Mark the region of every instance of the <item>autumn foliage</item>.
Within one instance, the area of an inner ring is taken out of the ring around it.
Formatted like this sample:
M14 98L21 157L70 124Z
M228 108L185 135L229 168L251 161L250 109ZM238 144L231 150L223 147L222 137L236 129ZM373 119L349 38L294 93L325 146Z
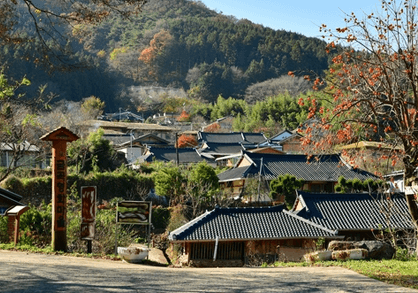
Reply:
M182 122L186 122L190 121L190 116L184 109L177 119L177 121Z
M166 48L168 47L171 42L173 38L168 31L162 30L155 34L153 38L150 42L150 46L142 50L138 59L144 63L148 67L149 75L154 78L157 78L159 71L160 67L164 65L159 64L159 59L164 59L162 58L165 53Z
M403 1L401 5L393 1L382 1L382 14L372 13L360 19L352 12L346 20L346 27L330 30L325 24L320 29L331 39L326 52L333 54L332 65L325 78L316 78L314 89L324 88L319 97L312 97L302 102L310 105L309 117L316 121L303 129L305 136L305 144L320 150L332 145L349 143L363 140L385 143L392 151L383 153L380 160L386 160L390 166L402 161L405 177L405 186L411 186L415 178L414 173L418 165L418 53L417 46L418 27L416 21L418 17L417 8L414 1ZM418 229L418 210L412 197L406 196L411 215ZM295 75L294 71L288 75Z
M178 139L177 144L178 148L195 147L198 145L197 139L193 136L192 135L188 135L182 134Z

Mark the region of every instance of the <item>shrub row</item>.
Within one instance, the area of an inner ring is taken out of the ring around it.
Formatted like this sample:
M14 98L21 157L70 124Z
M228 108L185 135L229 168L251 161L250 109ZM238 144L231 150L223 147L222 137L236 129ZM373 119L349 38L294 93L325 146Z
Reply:
M83 175L76 175L72 174L67 176L67 194L71 193L70 189L75 190L79 193L82 186L97 186L98 202L109 201L116 197L122 198L126 200L143 200L149 192L154 186L153 180L150 176L146 176L130 171L118 172L92 173L87 176ZM43 176L45 177L25 178L10 177L3 183L2 187L22 196L23 196L22 203L38 206L44 201L50 204L52 197L52 181L51 176Z

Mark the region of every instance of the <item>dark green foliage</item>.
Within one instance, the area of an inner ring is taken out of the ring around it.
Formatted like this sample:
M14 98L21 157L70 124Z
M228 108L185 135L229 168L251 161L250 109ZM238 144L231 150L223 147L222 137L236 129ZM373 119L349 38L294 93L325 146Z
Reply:
M76 190L80 190L82 186L97 186L98 200L100 202L104 200L108 201L115 197L121 197L125 199L140 200L144 198L154 186L153 181L151 177L142 175L132 170L123 169L114 172L96 173L92 173L87 176L72 174L68 175L67 182L68 190L76 182ZM29 202L35 205L39 205L43 200L48 203L51 201L52 182L49 176L26 179L19 179L15 177L11 177L4 182L3 187L11 191L23 196L23 203Z
M51 205L47 205L44 201L38 208L30 204L28 205L30 209L21 215L20 220L20 243L23 244L33 245L42 248L48 246L51 242L52 213Z
M359 179L346 180L342 175L338 180L337 184L335 186L335 191L338 193L344 193L367 192L377 192L378 190L383 188L385 184L383 180L375 180L371 179L371 178L364 181L362 181Z
M200 185L200 186L204 185L207 186L208 190L216 190L219 186L219 180L213 167L210 166L206 161L202 161L197 164L193 165L192 169L191 167L188 183L189 184Z
M182 188L183 176L180 169L175 166L167 166L157 171L154 176L155 190L158 195L163 196L167 196L170 200L170 206L176 204L180 202L180 198L179 198L182 194Z
M270 197L274 199L281 195L285 195L285 202L288 209L292 207L296 198L296 190L303 187L304 182L302 179L298 179L294 176L289 174L285 174L275 179L270 182Z
M290 71L311 71L321 74L328 66L328 57L325 52L326 43L321 40L282 30L275 30L252 23L247 20L238 20L232 16L225 16L209 9L200 2L181 0L156 0L147 2L142 12L128 20L115 16L94 27L83 26L83 30L91 34L80 43L77 39L67 44L68 56L61 56L67 64L83 64L70 71L56 72L52 76L43 68L26 61L27 56L41 59L35 43L18 46L4 46L1 50L2 60L7 61L10 76L16 78L26 76L33 82L28 91L28 96L33 96L41 84L48 84L47 91L59 94L60 99L79 101L86 97L96 96L106 103L106 112L117 111L118 107L135 106L129 100L119 96L119 87L126 88L131 85L156 85L196 89L197 96L213 103L220 94L225 97L242 98L247 87L252 84L281 76ZM138 58L143 50L149 47L152 38L164 28L172 38L168 45L151 66L158 67L158 76L150 80L144 65ZM109 57L114 49L125 47L127 52L122 54L117 62ZM200 74L192 83L186 80L189 71L195 68L199 70ZM20 27L26 33L34 33L33 27Z
M95 132L91 132L88 137L79 139L69 144L68 149L68 166L74 166L77 173L88 173L92 171L98 172L113 171L125 162L120 160L116 152L108 140L103 138L104 130L100 128Z
M168 208L160 207L162 206L158 206L152 209L152 219L151 221L154 227L154 229L161 230L165 230L169 222L170 218L170 211Z
M8 243L9 241L9 239L7 227L8 217L4 216L0 216L0 243Z

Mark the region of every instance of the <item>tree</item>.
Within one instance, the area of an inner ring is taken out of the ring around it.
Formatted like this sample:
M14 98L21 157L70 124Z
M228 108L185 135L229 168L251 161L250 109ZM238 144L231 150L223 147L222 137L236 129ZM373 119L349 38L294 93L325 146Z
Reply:
M169 165L165 167L158 170L154 176L155 190L158 195L163 196L167 196L169 199L169 205L174 206L181 202L181 197L183 194L182 190L184 189L182 185L183 181L183 176L181 170L175 166Z
M285 195L285 202L288 209L291 209L294 202L296 198L296 190L303 187L304 182L302 179L298 179L294 176L289 174L285 174L274 179L270 182L270 198L276 198L281 195Z
M385 155L382 159L390 160L394 163L399 160L403 161L405 186L410 188L415 178L414 173L418 165L418 42L418 12L415 1L405 0L400 4L396 1L382 1L382 13L372 13L360 19L354 13L347 15L345 27L332 30L323 25L322 30L329 38L328 52L340 51L333 59L333 64L325 80L315 79L315 86L318 87L325 82L328 92L321 97L331 106L327 109L318 105L318 100L310 99L310 116L319 118L316 127L321 127L328 132L319 140L312 142L310 133L314 127L306 129L305 143L313 142L317 148L338 143L344 143L366 139L379 141L391 145L394 152L390 155ZM405 196L416 229L418 229L418 210L413 193ZM338 47L340 43L351 47ZM398 147L404 150L400 153L396 151Z
M182 134L178 139L177 145L179 149L180 148L194 147L198 146L198 142L195 136Z
M98 115L102 114L105 107L105 102L101 101L100 98L98 98L94 96L89 96L91 97L86 98L81 105L81 108L83 112L93 119L96 119Z
M93 132L86 138L80 139L69 144L68 149L68 158L69 156L68 165L72 165L76 167L77 173L88 173L92 171L98 171L102 172L107 171L113 171L123 163L125 163L119 160L116 152L110 144L109 140L103 138L104 130L100 128L95 132Z
M112 1L104 0L87 1L79 0L72 1L60 0L43 0L39 1L25 0L3 0L0 4L0 46L7 44L18 45L24 44L29 45L36 44L39 50L37 54L33 53L34 62L45 62L52 66L56 60L60 61L61 65L68 63L69 60L67 55L70 51L67 45L71 37L75 35L81 39L86 38L85 33L90 32L86 27L96 25L115 13L127 18L133 14L138 13L147 0L116 0Z
M185 189L185 195L188 202L190 202L191 210L192 210L191 217L192 219L199 215L201 211L201 207L205 204L208 204L219 190L219 180L213 167L210 166L206 161L202 161L197 164L193 165L188 175L188 179L187 186Z
M5 169L0 170L0 182L4 179L17 168L22 165L29 164L34 164L30 160L26 162L21 161L30 150L34 150L36 141L39 143L39 137L42 135L40 126L37 119L40 108L46 105L50 98L43 95L43 89L40 89L39 96L29 99L23 94L19 94L23 87L30 85L30 81L25 78L19 81L9 81L4 73L0 70L0 140L1 144L0 155L3 156L3 151L8 152L9 162Z

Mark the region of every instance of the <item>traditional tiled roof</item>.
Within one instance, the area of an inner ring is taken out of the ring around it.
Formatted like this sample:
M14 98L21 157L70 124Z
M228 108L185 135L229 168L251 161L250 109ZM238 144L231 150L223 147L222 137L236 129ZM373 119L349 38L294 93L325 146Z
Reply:
M281 175L290 174L297 178L307 181L337 182L339 177L342 176L348 180L357 178L363 180L370 178L377 179L375 175L360 169L355 169L348 165L341 159L339 155L323 155L309 159L306 155L292 154L269 154L251 153L247 152L243 154L252 162L251 167L246 170L246 177L258 176L261 168L261 175L267 180L271 180L276 178ZM220 181L232 181L233 179L230 175L233 171L229 170L218 175Z
M152 147L149 151L151 154L144 158L144 161L148 162L152 162L154 160L158 161L173 162L177 162L177 155L175 147L168 147L162 148ZM205 160L212 163L213 159L208 158L201 155L193 148L178 148L179 163L182 164L193 163L197 163Z
M0 188L0 215L3 215L5 211L6 211L8 207L16 205L23 205L19 202L22 198L22 196L12 192L6 189Z
M156 124L143 123L127 122L115 122L99 120L89 120L78 123L78 125L82 127L90 127L88 128L96 129L100 127L104 129L121 129L125 132L132 130L139 131L150 131L171 132L175 132L174 128L169 127Z
M306 220L287 211L281 206L241 208L217 208L204 214L170 233L169 240L174 241L214 241L218 236L220 240L265 240L272 239L305 239L322 237L335 239L340 237L336 236L336 232L323 227Z
M130 142L131 138L131 135L129 134L104 134L103 137L103 139L109 140L113 145L118 146L124 143Z
M149 133L137 137L132 140L132 143L139 143L143 145L149 145L165 147L169 145L170 143L169 141L158 136L154 134ZM129 138L128 140L124 142L121 146L128 146L131 142Z
M347 230L358 230L383 229L388 228L388 224L392 228L412 228L412 224L406 201L403 194L398 194L387 197L387 195L372 195L367 193L355 194L336 194L314 193L303 192L299 191L297 201L303 208L298 211L294 211L294 213L317 224L331 229L340 231Z
M256 145L251 144L229 143L206 143L204 147L198 151L202 152L200 153L204 153L221 156L241 153L243 150L256 148Z
M267 140L263 133L249 133L239 132L221 133L199 132L198 135L198 139L200 142L213 143L243 143L258 144Z

